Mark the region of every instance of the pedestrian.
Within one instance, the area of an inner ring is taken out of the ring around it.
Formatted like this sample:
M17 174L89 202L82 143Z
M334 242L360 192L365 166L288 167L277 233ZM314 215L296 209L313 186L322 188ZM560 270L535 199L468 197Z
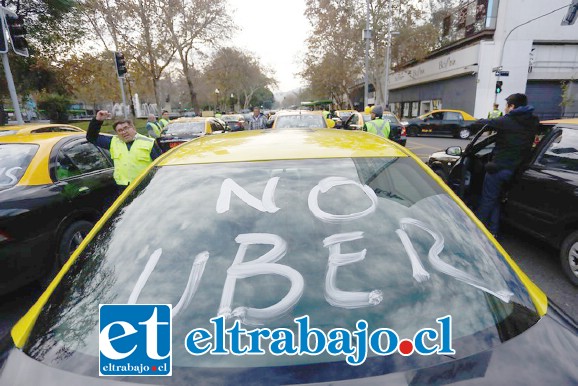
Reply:
M117 185L119 194L155 159L161 155L161 151L156 144L154 139L138 134L131 120L120 120L113 123L113 127L116 133L115 137L100 134L101 127L105 119L109 119L110 114L106 111L99 111L89 124L86 136L87 140L99 147L109 150L114 164L114 171L113 176Z
M382 118L383 114L383 107L380 105L375 105L371 110L371 121L365 122L363 128L364 131L381 136L385 138L389 138L390 132L390 125L389 121Z
M501 112L499 109L499 105L498 103L494 103L493 106L493 110L488 113L488 119L494 119L503 116L502 110Z
M477 216L494 236L498 237L500 214L501 198L505 185L511 181L516 171L530 156L533 143L539 127L539 118L533 115L534 107L527 104L527 95L519 93L510 95L506 99L505 115L491 119L483 119L478 122L488 126L497 133L492 162L487 163L480 202L476 212Z
M149 114L148 117L146 127L148 134L149 137L155 139L160 138L161 135L163 130L159 122L158 123L154 114Z
M169 123L169 113L167 110L163 110L161 116L161 117L158 122L161 127L161 130L165 129L166 127Z
M264 114L260 112L260 107L256 106L253 109L253 114L250 116L249 121L249 130L265 129L267 125L267 120Z

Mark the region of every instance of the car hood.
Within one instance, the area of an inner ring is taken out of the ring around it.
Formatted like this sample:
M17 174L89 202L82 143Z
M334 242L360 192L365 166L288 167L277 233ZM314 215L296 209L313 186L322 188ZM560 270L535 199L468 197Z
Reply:
M185 369L174 367L172 377L97 377L98 359L87 361L86 367L95 367L86 373L95 373L94 377L81 375L47 366L36 361L15 348L5 348L0 354L0 385L25 386L56 386L69 385L98 386L103 385L124 386L140 384L187 385L193 382L204 385L241 384L249 382L255 385L283 384L292 385L332 385L336 386L355 385L452 385L486 385L493 384L516 385L561 385L578 384L578 368L575 363L578 356L578 331L576 325L551 302L547 314L532 327L521 334L492 349L458 359L447 358L443 364L375 376L375 372L388 372L385 368L377 369L370 363L359 366L350 366L337 362L332 371L320 373L315 365L291 366L295 369L279 380L276 368L228 369L215 369L202 380L195 378ZM395 361L411 361L411 357L405 358L399 356L390 358Z

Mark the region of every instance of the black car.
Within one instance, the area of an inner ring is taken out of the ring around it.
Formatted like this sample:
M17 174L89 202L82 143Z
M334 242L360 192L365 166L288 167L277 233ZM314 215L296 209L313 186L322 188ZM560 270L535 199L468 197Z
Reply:
M531 235L545 241L560 250L560 259L563 270L573 284L578 285L578 119L559 120L555 126L543 133L543 138L535 144L531 159L517 172L504 197L502 217L505 221ZM458 150L460 158L449 173L448 183L464 200L472 208L476 207L481 193L486 164L491 160L495 137L491 135L484 138L481 131L463 152L457 147L448 149L448 151ZM545 129L553 123L542 125Z
M219 119L212 117L196 117L194 118L180 118L169 122L165 132L158 140L159 145L163 151L167 151L183 143L202 136L211 134L218 131L223 133L226 129L226 123Z
M477 122L476 118L465 112L460 110L435 110L419 117L408 120L407 131L407 136L430 135L451 135L456 138L466 139L480 130L482 125Z
M2 137L0 141L0 259L2 266L0 273L0 295L39 279L45 284L66 261L113 200L116 187L113 177L113 165L108 153L88 142L83 134L63 133L47 133L26 135L16 134Z

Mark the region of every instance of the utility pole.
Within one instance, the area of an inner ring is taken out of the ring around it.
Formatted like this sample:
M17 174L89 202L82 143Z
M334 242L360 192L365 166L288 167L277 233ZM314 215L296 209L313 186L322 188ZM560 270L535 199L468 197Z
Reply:
M364 86L364 109L368 104L368 82L369 60L369 46L371 37L371 33L369 21L370 20L369 5L369 0L366 0L366 28L363 32L363 38L365 41L365 63Z
M7 8L0 6L0 51L6 79L16 118L19 125L23 125L24 121L22 115L19 104L15 86L9 64L8 55L8 46L7 33L10 37L10 41L14 52L19 55L27 57L28 55L27 44L25 38L26 31L22 23L22 19L17 16L18 15ZM9 26L7 19L11 21Z

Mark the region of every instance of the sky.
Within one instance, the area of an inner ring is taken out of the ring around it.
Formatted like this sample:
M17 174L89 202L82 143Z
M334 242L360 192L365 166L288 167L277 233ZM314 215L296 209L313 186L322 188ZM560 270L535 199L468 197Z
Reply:
M235 20L240 29L232 39L234 47L256 55L262 64L273 69L275 78L279 84L278 89L274 92L286 92L300 87L302 82L295 74L301 70L300 63L306 51L305 41L311 28L304 15L305 7L305 0L228 0Z

